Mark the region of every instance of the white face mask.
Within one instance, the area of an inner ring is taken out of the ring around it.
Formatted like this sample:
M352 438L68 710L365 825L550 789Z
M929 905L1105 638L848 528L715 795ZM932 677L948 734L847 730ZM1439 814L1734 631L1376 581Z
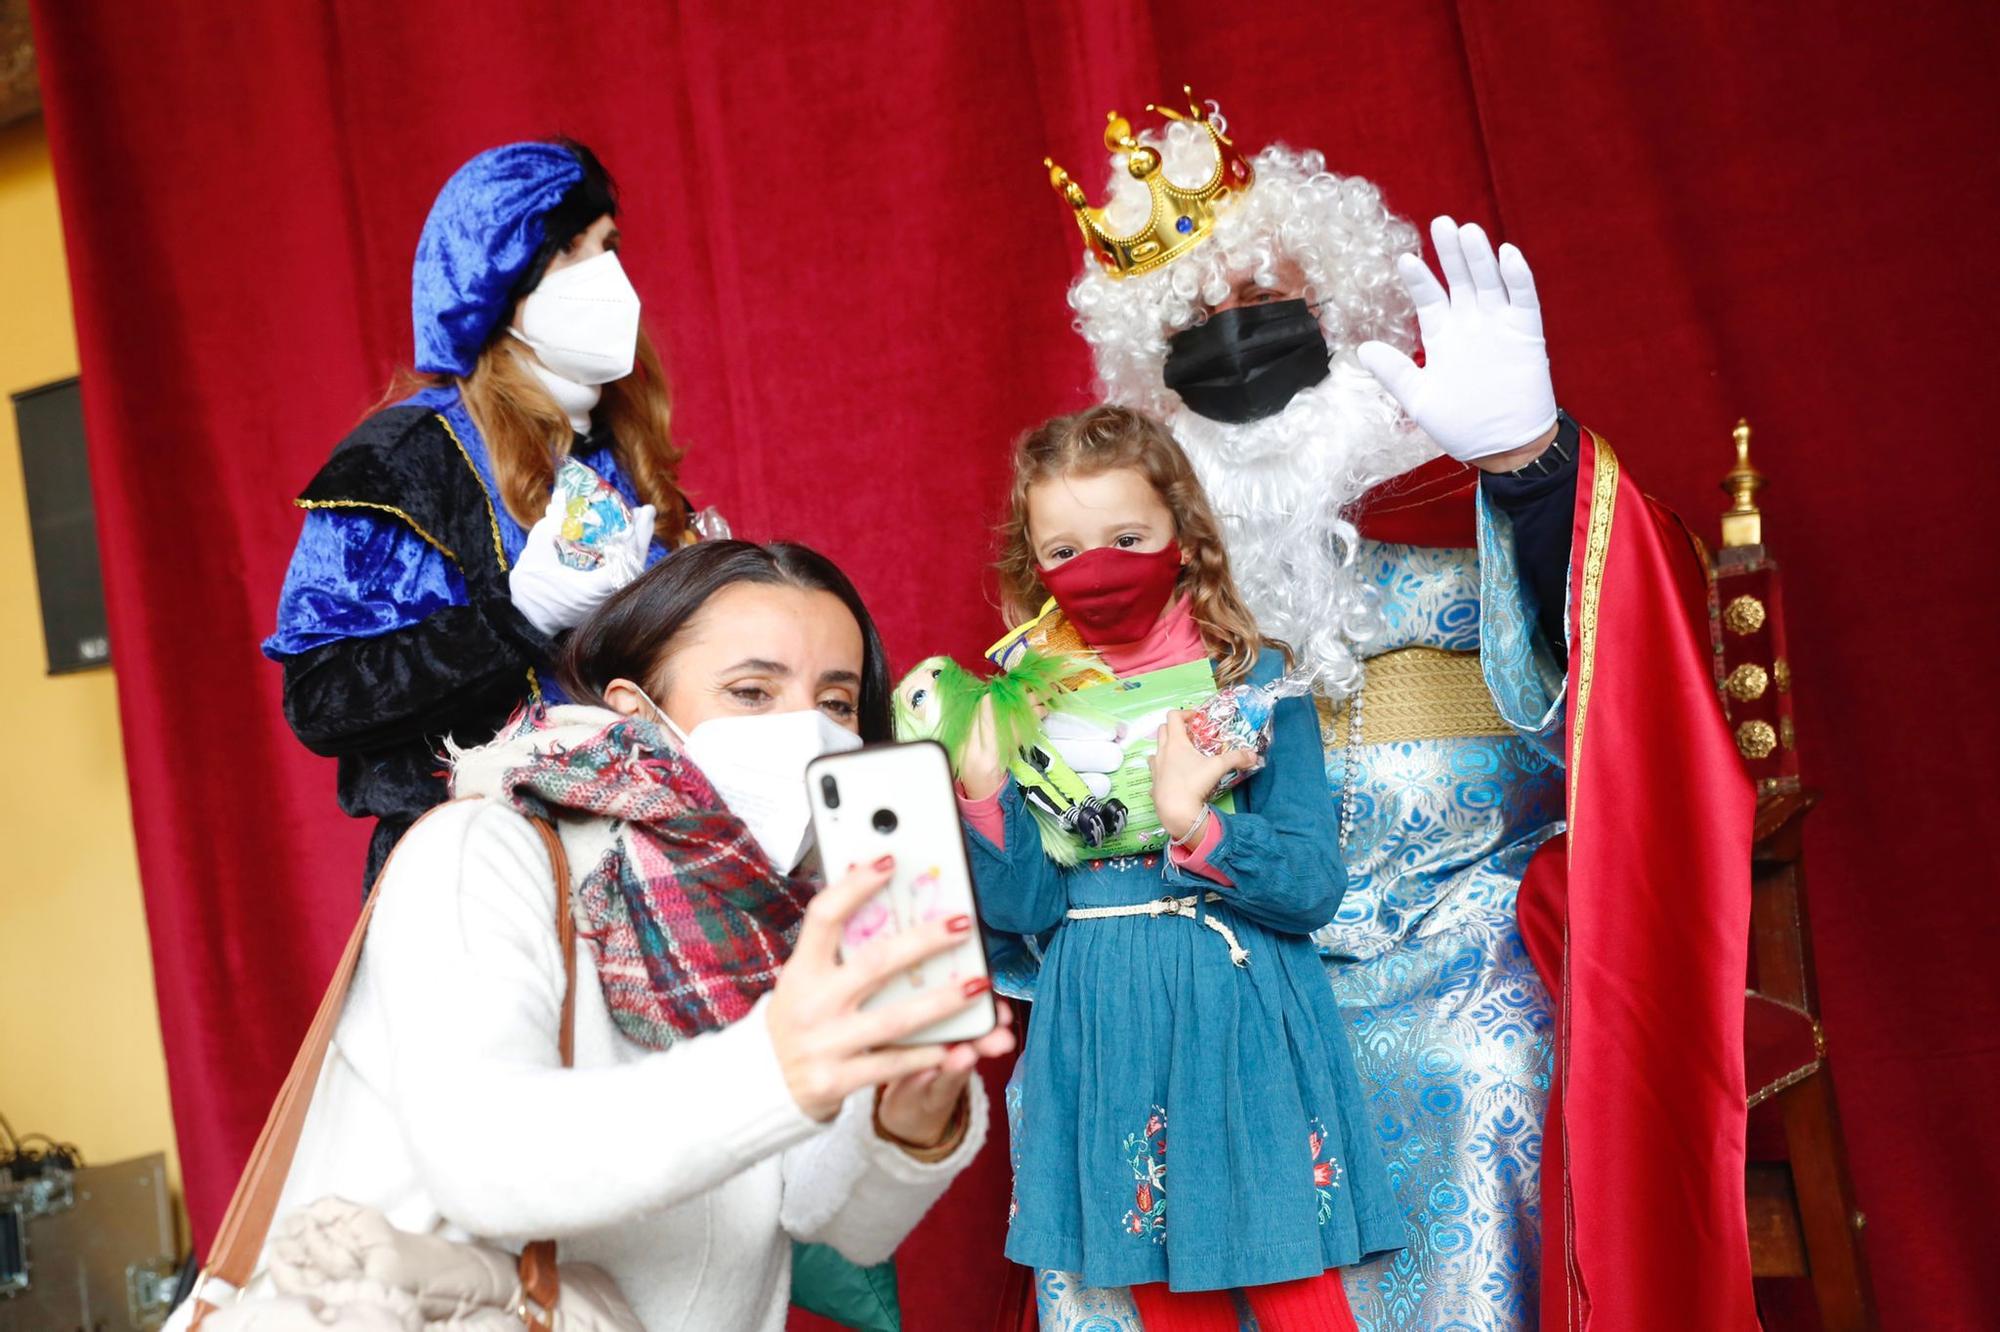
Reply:
M702 771L730 811L744 822L753 838L780 871L790 873L804 858L811 845L810 805L805 782L805 766L823 754L855 750L864 743L858 735L841 727L817 709L709 719L684 733L654 704L660 722L681 741L684 754Z
M597 385L623 378L633 370L641 304L614 252L607 252L548 273L522 302L519 324L509 330L530 347L547 370L581 385Z

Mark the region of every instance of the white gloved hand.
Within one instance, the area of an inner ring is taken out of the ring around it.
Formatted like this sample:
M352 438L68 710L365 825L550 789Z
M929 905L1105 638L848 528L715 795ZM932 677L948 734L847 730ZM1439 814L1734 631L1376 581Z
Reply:
M630 511L631 526L623 536L606 547L603 567L614 567L620 571L619 587L644 572L654 533L656 506L644 505Z
M557 541L563 518L553 497L549 509L529 530L520 555L510 573L510 599L523 616L543 634L553 636L580 623L605 600L643 571L653 532L656 508L644 505L632 511L630 531L607 546L598 569L576 570L561 563Z
M1449 288L1449 295L1418 256L1398 256L1398 273L1415 304L1425 364L1421 369L1406 355L1385 343L1371 340L1357 348L1357 359L1401 404L1408 416L1448 454L1463 462L1518 449L1535 441L1555 424L1558 414L1533 276L1520 250L1503 243L1497 257L1484 231L1476 224L1459 225L1442 215L1432 221L1431 236Z

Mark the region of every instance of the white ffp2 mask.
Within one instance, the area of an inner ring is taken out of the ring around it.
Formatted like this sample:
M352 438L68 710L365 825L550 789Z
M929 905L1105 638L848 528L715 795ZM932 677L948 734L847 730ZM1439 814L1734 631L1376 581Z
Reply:
M804 858L810 846L810 805L805 783L805 768L823 754L855 750L864 743L858 735L841 727L817 709L709 719L685 733L654 706L664 725L681 741L683 752L704 774L730 811L746 825L752 837L781 873L790 873Z
M509 331L533 350L544 367L559 376L581 385L598 385L626 377L634 367L641 303L614 252L607 252L547 273L522 302L519 325Z

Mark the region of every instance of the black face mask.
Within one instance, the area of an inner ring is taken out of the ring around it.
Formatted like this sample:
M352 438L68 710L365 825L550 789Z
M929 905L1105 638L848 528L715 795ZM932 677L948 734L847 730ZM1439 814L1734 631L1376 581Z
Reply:
M1324 380L1330 372L1328 349L1317 319L1303 298L1256 305L1238 306L1212 314L1205 322L1171 337L1163 380L1192 411L1217 422L1240 424L1278 414L1298 393Z

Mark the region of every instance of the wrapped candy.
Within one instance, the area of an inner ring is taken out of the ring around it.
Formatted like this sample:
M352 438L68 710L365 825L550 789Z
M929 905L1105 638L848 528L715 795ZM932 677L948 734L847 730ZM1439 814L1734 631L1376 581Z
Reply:
M554 493L563 518L556 540L560 562L573 570L594 570L604 563L606 548L631 530L631 510L620 493L588 466L572 458L565 458L557 472Z
M729 540L733 535L731 527L716 506L708 506L690 515L689 526L699 541Z
M1288 675L1261 686L1239 684L1220 691L1188 713L1185 723L1190 739L1198 751L1211 757L1238 748L1251 751L1258 759L1251 767L1226 774L1215 793L1225 791L1262 767L1271 742L1272 722L1276 703L1283 698L1300 696L1310 691L1308 682Z

